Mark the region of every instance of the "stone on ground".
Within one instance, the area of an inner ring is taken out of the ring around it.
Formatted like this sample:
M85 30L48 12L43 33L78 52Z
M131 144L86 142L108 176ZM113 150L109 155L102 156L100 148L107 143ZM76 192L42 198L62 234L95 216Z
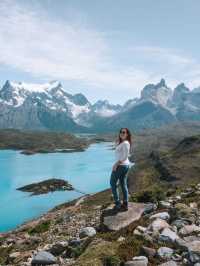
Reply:
M165 220L158 218L152 222L148 227L149 230L156 231L160 231L165 228L170 227L170 226Z
M159 239L160 241L172 243L175 242L176 239L180 237L173 231L169 228L164 228L159 237Z
M51 253L44 251L39 251L35 256L34 254L31 264L34 265L48 265L55 264L57 260Z
M147 266L148 264L148 258L144 256L135 256L137 257L133 257L131 261L129 261L125 262L125 264L123 265L128 266Z
M188 247L189 257L191 262L194 263L200 262L200 241L193 241L189 243L188 242Z
M126 227L132 223L138 221L141 217L145 210L148 205L148 204L139 203L135 203L129 202L128 211L122 211L116 212L112 210L113 205L109 206L108 208L103 211L102 216L102 225L108 229L108 230L115 231L119 230Z
M165 220L169 220L170 218L170 216L168 212L160 212L155 214L151 216L150 215L150 219L154 219L159 218Z
M187 235L194 233L200 233L200 226L194 225L196 224L192 224L190 225L184 225L179 231L180 234L184 236Z
M156 250L153 248L148 247L144 246L142 246L141 250L142 248L142 253L146 255L148 258L153 257L156 255Z
M175 261L171 260L164 263L158 265L160 266L177 266L177 263Z
M96 231L94 227L84 227L86 228L82 228L79 233L79 237L82 238L87 237L91 237L95 235L96 235Z
M157 251L157 255L162 259L170 259L172 256L174 251L173 250L173 249L166 247L160 247Z

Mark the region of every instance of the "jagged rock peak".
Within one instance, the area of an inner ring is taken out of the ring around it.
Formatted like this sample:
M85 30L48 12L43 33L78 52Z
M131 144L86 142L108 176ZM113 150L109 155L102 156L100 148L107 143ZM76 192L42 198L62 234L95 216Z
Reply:
M165 79L163 77L158 84L157 83L156 87L167 87L166 84Z
M76 104L83 105L89 104L90 106L90 104L87 98L81 93L78 93L74 95L73 98L73 99Z
M189 92L189 88L184 85L186 84L183 83L179 83L181 84L178 84L174 90L174 91L185 92Z
M141 99L146 101L152 101L162 105L165 106L167 105L172 96L172 90L169 88L168 88L164 79L161 79L160 82L155 85L153 84L149 84L145 86L141 92Z

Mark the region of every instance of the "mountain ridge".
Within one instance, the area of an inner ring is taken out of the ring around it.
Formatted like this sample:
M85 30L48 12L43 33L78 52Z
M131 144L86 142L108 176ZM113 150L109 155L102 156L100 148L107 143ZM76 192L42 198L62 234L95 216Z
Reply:
M117 130L120 127L128 127L135 130L158 127L178 121L200 121L200 94L199 87L191 90L181 83L173 90L168 87L165 80L161 79L159 83L155 84L147 84L141 91L141 97L127 100L123 105L117 104L112 104L107 100L99 100L92 104L82 93L77 93L73 95L67 92L59 81L52 81L48 83L40 84L32 84L21 82L18 83L7 80L0 90L0 111L1 115L0 124L0 128L11 128L61 131L84 132L108 132Z

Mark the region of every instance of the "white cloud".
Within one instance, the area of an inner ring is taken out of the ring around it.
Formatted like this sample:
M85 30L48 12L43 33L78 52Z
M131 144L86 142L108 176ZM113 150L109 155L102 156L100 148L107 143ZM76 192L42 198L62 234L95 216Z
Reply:
M74 80L78 80L90 86L94 86L102 88L114 87L131 88L135 85L143 85L148 79L148 74L137 69L113 66L111 58L109 54L110 49L102 33L100 33L83 25L78 25L72 22L59 20L53 20L46 14L38 9L30 9L24 6L20 6L18 1L0 1L0 8L0 64L4 64L20 70L28 72L35 76L44 77L51 79Z
M6 65L17 70L28 72L37 77L45 79L57 79L67 81L71 81L75 80L87 86L121 92L129 92L127 98L139 95L140 89L149 82L158 82L161 77L165 77L172 87L179 82L184 81L190 85L196 84L199 80L198 75L200 68L197 62L192 58L186 56L178 51L159 47L145 46L140 47L136 46L129 49L123 46L119 52L129 54L129 62L118 63L114 63L118 57L117 53L113 54L112 46L106 38L104 34L88 26L87 23L82 23L71 20L73 14L70 14L70 18L61 18L58 16L53 18L40 7L23 5L21 1L3 0L0 3L0 65ZM139 64L134 61L136 57Z
M192 57L186 55L182 50L172 49L154 46L136 46L129 49L134 57L140 57L143 61L144 66L146 61L146 71L148 71L148 66L151 68L155 76L161 75L161 76L165 77L172 87L176 86L178 84L176 83L185 82L188 86L193 87L200 85L200 65L198 61Z
M7 64L12 66L32 73L38 75L45 75L53 77L83 79L87 78L87 70L94 67L99 61L106 48L103 40L99 34L94 31L83 28L78 28L72 25L54 21L47 17L42 16L38 10L32 11L16 5L14 1L4 1L0 3L0 13L1 11L0 23L1 27L0 32L0 59L1 63Z
M142 55L150 58L156 61L165 61L165 63L173 64L177 64L180 66L186 66L186 65L195 63L195 60L189 57L187 57L178 50L170 49L154 46L136 46L130 49L130 50L134 52L139 52L140 54L138 55L142 56Z

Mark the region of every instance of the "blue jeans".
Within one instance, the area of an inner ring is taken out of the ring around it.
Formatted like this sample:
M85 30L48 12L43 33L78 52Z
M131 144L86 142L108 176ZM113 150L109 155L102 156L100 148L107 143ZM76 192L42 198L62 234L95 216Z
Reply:
M127 174L129 167L129 165L119 165L116 170L117 171L112 171L110 178L110 183L113 196L115 204L118 205L120 204L119 194L117 186L118 179L119 180L123 195L123 202L128 202L128 196L127 179Z

